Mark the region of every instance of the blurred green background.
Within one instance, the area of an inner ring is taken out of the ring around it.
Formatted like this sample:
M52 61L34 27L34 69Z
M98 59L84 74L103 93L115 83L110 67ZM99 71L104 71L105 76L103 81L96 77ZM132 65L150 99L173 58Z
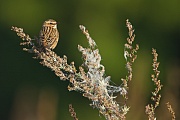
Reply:
M130 84L129 99L128 104L131 108L127 116L127 120L140 120L147 119L145 112L145 107L150 101L151 91L153 91L153 84L150 77L152 70L151 64L152 62L151 48L156 48L159 55L158 60L160 63L160 78L164 86L161 92L162 96L162 100L156 114L157 118L161 120L169 119L170 115L166 108L165 103L169 101L176 112L177 119L180 119L178 112L180 111L180 53L180 12L180 0L161 0L157 1L147 0L112 0L110 1L94 0L22 0L1 0L0 7L0 24L1 44L0 51L1 57L0 62L1 66L0 77L0 120L72 120L68 111L68 104L72 103L80 120L101 120L105 118L101 115L97 111L89 106L91 102L87 99L82 97L81 93L73 92L68 92L67 88L68 82L61 81L51 70L39 64L37 60L33 60L32 55L22 51L22 46L18 46L21 40L16 33L10 30L12 26L22 27L31 37L38 36L40 30L43 22L47 19L52 18L59 22L58 28L61 35L59 43L54 51L61 56L66 55L68 58L68 62L74 61L77 68L82 62L81 55L77 49L77 44L88 46L86 38L80 31L78 26L82 24L87 27L92 37L96 42L102 56L102 63L106 68L106 74L111 76L113 82L117 85L121 84L120 79L124 77L127 73L125 66L125 60L123 57L123 49L128 33L125 23L126 19L130 20L134 27L136 36L135 43L139 44L140 48L138 54L138 58L135 63L133 73L134 73L133 80ZM120 99L116 99L121 104Z

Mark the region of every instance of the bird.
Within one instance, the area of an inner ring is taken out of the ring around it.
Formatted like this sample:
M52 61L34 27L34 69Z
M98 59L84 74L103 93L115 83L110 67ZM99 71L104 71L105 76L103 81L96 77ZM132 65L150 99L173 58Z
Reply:
M38 43L40 47L42 47L44 49L49 49L53 50L57 45L59 38L60 35L59 34L57 27L57 23L56 21L52 19L49 19L45 21L44 22L42 26L42 29L40 30Z

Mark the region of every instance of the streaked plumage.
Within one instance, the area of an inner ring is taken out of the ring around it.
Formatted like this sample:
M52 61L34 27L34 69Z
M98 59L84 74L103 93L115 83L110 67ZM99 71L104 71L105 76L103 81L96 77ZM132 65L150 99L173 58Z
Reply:
M52 19L50 19L46 20L43 24L43 25L39 35L39 45L44 48L53 49L56 47L59 39L59 33L57 27L57 23L56 21Z

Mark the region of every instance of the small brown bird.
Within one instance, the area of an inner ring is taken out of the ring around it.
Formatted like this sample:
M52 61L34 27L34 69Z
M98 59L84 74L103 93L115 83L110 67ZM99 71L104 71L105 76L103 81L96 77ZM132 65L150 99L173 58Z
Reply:
M43 24L42 28L39 34L39 45L44 48L52 49L53 50L57 45L59 38L59 33L57 27L57 23L56 21L52 19L47 19L49 20L46 20Z

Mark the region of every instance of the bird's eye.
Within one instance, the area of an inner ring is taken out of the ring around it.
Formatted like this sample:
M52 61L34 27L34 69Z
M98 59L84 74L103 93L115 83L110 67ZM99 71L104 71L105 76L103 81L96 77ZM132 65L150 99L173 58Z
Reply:
M51 25L55 25L55 23L51 22L52 23L48 23Z

